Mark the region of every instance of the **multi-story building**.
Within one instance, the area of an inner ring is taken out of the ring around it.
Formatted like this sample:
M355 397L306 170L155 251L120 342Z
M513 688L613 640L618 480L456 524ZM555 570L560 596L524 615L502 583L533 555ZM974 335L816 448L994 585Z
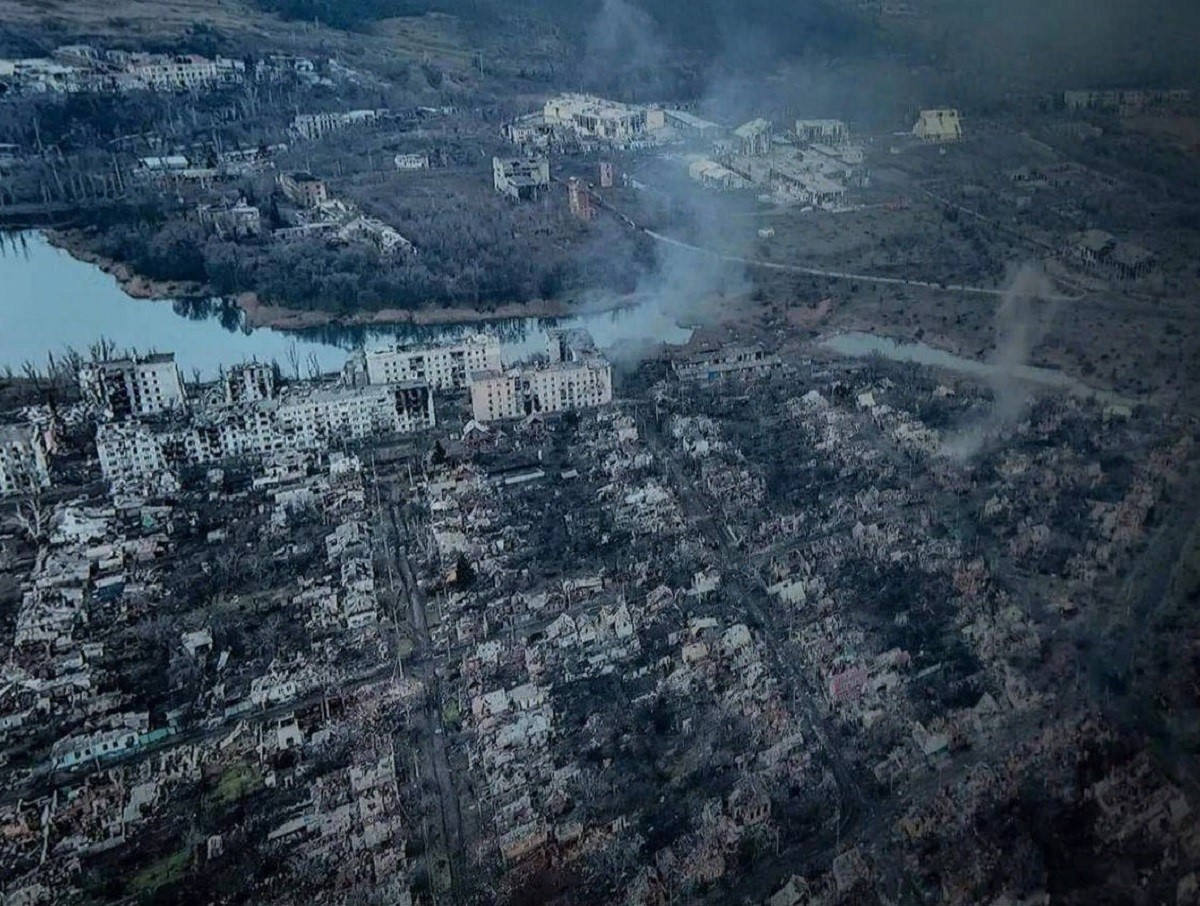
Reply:
M365 367L368 382L373 385L392 384L414 381L425 381L437 391L463 390L470 386L472 374L485 371L499 371L501 367L501 344L497 337L477 333L456 344L430 347L401 348L393 346L369 350L364 353Z
M35 425L22 424L18 425L0 425L0 496L31 492L49 487L51 482L49 470L48 455L50 447L45 429Z
M598 356L574 361L559 362L545 367L481 372L473 376L471 388L473 418L482 423L538 413L563 412L610 403L613 399L611 365Z
M98 428L96 442L101 473L108 481L122 481L137 477L153 475L167 469L167 451L170 432L158 431L139 421L127 421L116 423L103 423Z
M292 121L292 131L308 140L315 140L325 135L351 126L371 124L377 122L385 111L364 109L345 112L331 113L299 114Z
M230 405L240 405L274 398L276 394L276 369L274 365L254 362L232 367L223 374L222 380L225 402Z
M963 135L960 115L958 110L952 109L934 109L921 111L913 130L914 135L925 142L938 143L959 141Z
M232 80L238 78L244 70L244 62L229 60L212 60L196 55L178 55L136 54L131 57L128 71L150 88L161 91L178 91L205 88L223 80Z
M306 172L298 172L290 174L281 174L277 179L277 183L284 196L295 204L305 207L314 208L329 200L329 192L327 183Z
M801 142L814 143L837 146L849 141L849 129L843 121L832 119L815 119L813 120L797 120L795 128L796 136Z
M760 118L746 123L734 131L734 140L737 154L744 156L759 156L767 154L771 150L772 140L772 124L768 120Z
M537 200L550 186L550 171L548 158L542 157L504 159L496 157L493 162L494 187L497 192L518 201Z
M103 418L119 420L132 417L145 417L186 408L186 396L181 377L175 362L174 354L156 354L141 358L130 358L113 361L89 363L80 368L79 379L84 399L101 413Z
M727 375L750 375L766 372L781 367L782 361L778 355L770 353L759 345L736 345L731 345L689 349L681 352L672 359L672 367L678 377L687 380L714 380Z
M625 143L635 139L655 126L662 127L664 118L661 110L651 111L644 107L633 106L588 95L568 93L546 100L543 111L545 125L567 127L583 138L591 138L616 143Z
M189 424L153 424L137 421L101 425L96 438L102 473L108 481L119 482L143 479L181 466L200 465L233 458L262 456L287 451L324 451L346 442L392 433L411 433L436 425L432 393L428 384L412 382L358 389L340 386L296 389L276 397L199 413Z

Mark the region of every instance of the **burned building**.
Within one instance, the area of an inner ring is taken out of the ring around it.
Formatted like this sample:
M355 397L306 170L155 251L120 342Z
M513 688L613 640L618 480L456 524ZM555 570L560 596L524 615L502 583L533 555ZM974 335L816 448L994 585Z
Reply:
M262 363L248 363L228 369L222 376L222 386L226 403L232 405L245 404L275 398L277 375L275 366Z
M572 177L568 181L568 195L570 212L576 218L585 221L591 221L596 215L597 209L592 195L587 185L577 178Z
M767 154L771 150L772 138L772 124L766 119L759 118L746 123L734 131L735 150L738 155L745 156L759 156Z
M186 405L186 396L181 377L172 353L86 364L79 369L79 382L85 401L100 413L101 417L112 420L152 416L166 412L182 410Z
M782 366L778 355L770 353L760 345L729 345L707 347L682 351L672 359L672 369L679 378L685 380L715 380L726 375L737 374L751 375L766 372Z
M1110 233L1095 228L1075 235L1064 245L1063 254L1066 259L1090 269L1103 270L1121 279L1137 279L1145 276L1154 270L1158 261L1153 252L1134 244L1120 241Z
M243 199L232 205L220 204L201 205L197 208L196 217L199 222L222 237L240 239L256 237L262 233L262 222L260 210Z

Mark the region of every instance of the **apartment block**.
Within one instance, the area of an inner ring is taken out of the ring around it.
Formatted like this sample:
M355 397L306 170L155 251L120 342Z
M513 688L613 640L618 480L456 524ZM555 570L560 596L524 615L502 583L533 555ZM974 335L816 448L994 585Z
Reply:
M85 401L99 411L104 419L119 420L134 417L146 417L184 409L186 405L186 396L181 377L173 354L156 354L145 357L90 363L80 367L79 380Z
M0 497L13 494L26 493L49 487L51 483L48 460L49 446L45 429L34 425L23 424L19 425L0 425Z
M368 350L364 355L368 382L373 385L422 381L439 391L461 390L470 387L472 373L501 370L501 344L497 337L477 333L456 344L430 347L403 348L394 346Z
M261 456L290 450L325 451L348 442L394 433L412 433L436 425L431 387L419 381L400 384L357 388L338 386L296 388L275 397L198 413L188 424L155 424L139 421L101 425L96 439L102 473L108 481L119 482L143 479L180 466L199 465L233 458Z
M472 412L475 419L482 423L540 413L564 412L611 403L613 396L611 364L597 356L592 358L557 363L539 368L514 369L507 372L489 371L476 374L471 383Z

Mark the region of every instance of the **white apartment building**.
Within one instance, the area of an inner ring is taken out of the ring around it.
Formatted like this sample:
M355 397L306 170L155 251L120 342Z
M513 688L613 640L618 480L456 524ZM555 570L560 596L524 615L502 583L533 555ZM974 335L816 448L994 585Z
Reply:
M598 139L618 143L628 142L655 128L662 128L665 124L665 117L661 110L629 105L583 94L568 93L546 100L543 110L544 123L548 126L559 126L569 128L581 137Z
M85 401L100 411L103 417L116 420L149 416L185 408L186 396L180 374L172 354L157 354L145 357L86 364L79 369L79 380Z
M148 426L136 420L117 423L104 423L98 426L96 442L101 473L108 481L120 481L140 476L149 476L162 471L168 466L164 450L165 434L155 432Z
M12 494L24 493L49 487L50 481L48 458L48 446L44 429L34 425L0 425L0 497Z
M378 121L383 111L364 109L345 112L305 114L300 114L295 117L292 124L292 131L309 140L315 140L327 134L355 125L371 124Z
M227 70L231 74L234 61L217 61L194 55L137 55L131 61L129 71L152 89L163 91L187 90L207 87L220 80ZM236 61L243 69L245 64Z
M428 347L401 348L393 346L368 350L364 355L368 382L373 385L423 381L439 391L450 391L466 389L470 386L472 373L488 371L499 371L501 367L501 345L498 338L483 334L475 334L456 344Z
M247 363L230 368L223 374L222 383L226 403L231 405L249 403L274 398L276 394L276 372L274 366L263 363Z
M540 413L564 412L611 403L613 396L611 364L597 356L577 361L561 362L540 368L514 369L505 373L494 371L481 372L473 376L471 388L473 418L482 423Z
M237 457L261 456L289 450L318 451L330 449L342 443L388 433L412 433L436 424L431 388L425 383L413 382L359 389L344 387L300 388L277 397L203 412L189 425L157 426L137 421L101 425L96 438L101 468L106 481L119 482L141 479L178 466L204 464Z

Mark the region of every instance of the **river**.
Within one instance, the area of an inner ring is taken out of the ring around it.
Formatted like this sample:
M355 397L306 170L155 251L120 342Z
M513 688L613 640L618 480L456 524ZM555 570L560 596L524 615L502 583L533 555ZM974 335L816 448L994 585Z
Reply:
M305 372L314 361L322 372L339 371L352 349L392 342L410 343L452 341L474 332L491 332L502 338L504 360L510 364L545 348L546 331L554 326L588 329L602 349L619 350L645 343L648 336L670 344L685 344L691 332L656 314L645 305L554 320L531 318L480 323L427 326L405 324L387 328L345 328L333 326L298 332L246 327L240 308L226 301L140 300L128 296L111 276L51 245L40 232L0 235L0 366L19 370L27 361L42 366L49 356L71 348L84 353L101 338L119 350L173 352L186 376L197 370L206 379L213 378L221 367L252 360L277 362L288 371L295 360Z

